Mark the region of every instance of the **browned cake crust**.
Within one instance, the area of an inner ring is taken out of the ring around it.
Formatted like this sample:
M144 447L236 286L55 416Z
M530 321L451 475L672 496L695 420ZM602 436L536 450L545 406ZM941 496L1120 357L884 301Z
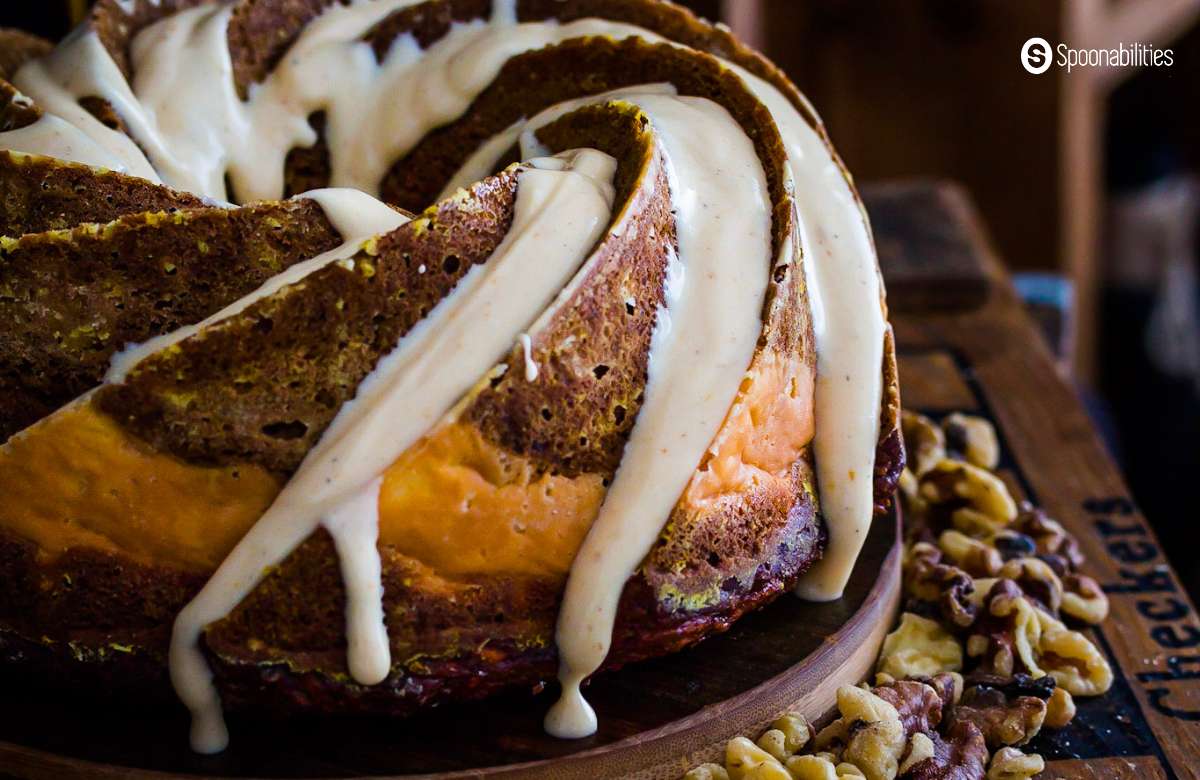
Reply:
M37 155L26 155L0 149L0 236L18 237L23 234L68 229L84 223L107 223L127 214L203 207L207 205L201 198L156 184L140 178Z
M124 384L102 387L93 403L152 448L193 462L262 468L282 477L292 472L375 362L476 263L484 262L509 228L516 176L510 169L431 209L357 255L353 268L332 265L134 369ZM550 678L557 667L552 638L563 581L534 575L444 576L386 546L381 548L393 672L384 684L364 688L350 680L345 666L344 591L330 540L322 530L301 546L228 617L208 630L205 640L226 705L296 711L406 713L435 702L476 697ZM590 145L618 158L617 211L629 210L642 241L606 235L589 276L532 344L540 375L531 383L501 375L477 387L460 416L487 444L555 476L612 475L640 406L654 309L662 300L663 250L675 236L665 176L649 164L658 152L645 116L626 104L612 103L571 113L538 133L552 151ZM816 504L811 453L804 449L784 484L750 489L698 509L677 507L658 542L623 590L608 668L672 651L720 630L788 589L819 554L825 539ZM74 549L46 562L29 543L0 530L0 658L56 669L64 664L117 686L159 684L170 623L206 576L93 550ZM794 238L794 210L783 184L784 151L774 121L738 79L707 57L633 40L588 39L514 57L462 118L433 132L391 170L383 189L389 201L421 209L478 142L515 121L561 100L648 81L671 81L685 94L706 96L726 107L752 140L766 171L773 205L773 249ZM651 0L522 0L521 19L598 15L634 23L737 62L784 89L803 108L793 87L764 59L680 8ZM228 32L240 89L260 78L326 0L241 0ZM775 267L764 310L764 331L751 370L782 354L816 364L801 269L795 264ZM452 20L475 18L491 10L488 1L443 0L406 9L384 20L367 37L381 53L398 34L412 30L423 44L440 38ZM902 463L894 356L889 333L883 367L885 391L876 483L877 510L885 510ZM112 0L100 0L92 17L105 43L126 70L128 42L140 27L197 0L138 1L130 17ZM321 141L288 157L288 187L308 189L328 182L328 165ZM633 307L610 292L616 287L632 293Z
M87 223L69 230L25 234L0 246L4 261L0 268L0 331L0 442L100 383L112 355L120 348L198 321L244 295L293 264L339 246L341 239L316 203L306 199L228 209L213 207L131 214L106 224Z

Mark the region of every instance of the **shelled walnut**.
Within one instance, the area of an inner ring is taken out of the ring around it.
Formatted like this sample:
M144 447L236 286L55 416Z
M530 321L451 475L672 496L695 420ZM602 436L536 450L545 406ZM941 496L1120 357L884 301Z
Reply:
M1043 678L1044 682L1022 675L1017 675L1011 680L978 676L967 683L963 696L953 714L954 719L973 723L978 727L990 749L1006 746L1026 744L1039 732L1045 721L1048 710L1048 702L1055 688L1053 678Z
M1031 505L1027 502L1023 502L1012 525L1013 530L1030 537L1035 542L1037 554L1059 556L1065 559L1072 569L1080 569L1084 560L1077 541L1065 530L1061 524L1047 516L1044 511Z
M977 609L971 598L975 588L974 580L962 569L942 563L942 552L933 545L923 542L915 544L907 558L903 579L905 595L911 600L927 605L928 610L938 615L942 620L959 629L970 626L975 620Z
M993 757L986 776L987 780L1028 780L1040 774L1045 768L1044 761L1040 755L1027 755L1013 748L1001 748Z
M950 453L962 456L968 462L983 469L994 470L999 462L1000 450L995 430L991 424L985 419L956 412L947 416L942 423L947 449Z
M1061 579L1046 562L1037 558L1026 557L1012 559L1004 564L996 576L1015 582L1025 596L1050 613L1057 614L1061 607L1064 589Z
M931 506L946 505L950 510L950 517L955 528L969 535L1006 527L1017 518L1017 507L1003 481L991 472L968 463L943 458L920 478L920 494Z
M1062 728L1072 721L1076 713L1076 708L1073 697L1064 687L1056 687L1047 701L1047 709L1044 724L1051 728Z
M999 551L982 540L976 539L954 529L948 529L938 537L937 546L950 561L974 577L994 577L1005 563Z
M838 721L845 736L845 745L842 752L843 760L858 767L868 780L889 780L896 776L899 761L906 744L905 730L898 711L892 704L868 690L852 686L845 686L838 690L837 705L841 716Z
M1075 697L1101 694L1112 685L1112 671L1106 659L1085 635L1064 625L1064 619L1095 626L1108 614L1109 602L1097 582L1080 571L1085 562L1078 543L1062 525L1028 503L1015 503L1004 481L991 471L1000 460L999 441L987 420L960 414L947 415L940 425L926 416L904 413L903 431L912 466L901 475L900 492L907 524L902 586L906 604L894 630L886 637L876 667L875 686L845 686L838 691L838 717L816 733L802 717L789 715L779 719L754 742L742 737L729 743L725 765L702 765L687 775L688 780L839 780L843 778L922 780L1024 780L1044 770L1043 758L1019 751L1044 728L1066 727L1076 715Z
M907 453L913 473L918 476L922 475L946 457L946 438L942 428L925 416L906 411L902 415L902 433Z
M970 723L956 722L949 727L944 735L935 732L929 735L934 747L934 756L912 766L903 776L904 780L984 780L988 757L987 747L979 730Z
M962 648L958 640L937 622L906 611L901 617L900 625L885 638L876 670L896 679L930 677L942 672L959 671L962 667L963 661Z
M1076 573L1070 573L1062 578L1064 590L1061 609L1063 614L1090 625L1098 625L1106 618L1109 610L1108 598L1095 580L1088 576Z
M1081 633L1067 628L1060 622L1046 615L1040 615L1043 625L1038 648L1038 658L1044 672L1054 678L1057 684L1074 696L1096 696L1108 691L1113 681L1113 673L1110 665L1093 643Z

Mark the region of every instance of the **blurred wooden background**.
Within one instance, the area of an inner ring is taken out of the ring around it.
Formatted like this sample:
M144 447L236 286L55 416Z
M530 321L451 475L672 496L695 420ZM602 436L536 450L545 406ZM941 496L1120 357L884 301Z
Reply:
M1200 15L1199 0L813 0L724 0L720 13L736 32L780 64L815 103L849 167L860 181L915 175L945 176L962 181L976 198L1002 256L1012 269L1059 271L1074 284L1075 347L1070 358L1079 379L1090 381L1096 372L1104 203L1104 131L1110 95L1122 82L1137 75L1137 70L1080 69L1068 74L1055 68L1040 76L1025 72L1018 59L1022 44L1033 35L1074 47L1105 48L1136 42L1176 49L1175 65L1146 75L1173 83L1160 100L1174 101L1181 141L1197 160L1200 65L1196 20Z

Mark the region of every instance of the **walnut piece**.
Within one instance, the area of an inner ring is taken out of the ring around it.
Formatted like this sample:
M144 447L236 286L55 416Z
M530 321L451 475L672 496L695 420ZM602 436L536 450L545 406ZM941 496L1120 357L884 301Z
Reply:
M969 535L978 536L1007 527L1017 516L1017 508L1005 484L994 474L971 464L943 458L920 478L920 496L932 505L944 504L953 505L951 516L954 527Z
M928 471L938 462L946 457L946 444L944 431L927 417L911 412L903 411L901 421L901 428L906 451L916 475L920 476Z
M914 764L903 776L904 780L984 780L988 756L987 748L980 732L972 723L956 722L949 727L944 736L935 733L928 735L934 746L934 756Z
M1050 728L1062 728L1069 724L1076 714L1076 708L1073 697L1065 688L1056 686L1046 704L1046 713L1044 725Z
M904 775L915 765L921 762L934 757L935 753L935 746L932 740L926 733L916 732L910 738L906 753L899 767L899 774Z
M1056 616L1062 603L1064 587L1060 578L1046 562L1036 558L1027 557L1014 559L1005 563L998 573L999 577L1010 579L1017 583L1025 595Z
M1000 454L997 434L991 422L981 417L956 413L947 416L942 423L942 428L945 435L946 449L952 454L961 454L970 464L993 471L998 464Z
M786 763L786 769L795 780L839 780L835 765L831 760L824 756L810 755L803 755L790 757Z
M905 531L911 538L921 532L928 522L929 505L920 495L919 480L907 465L902 469L898 482L898 491L903 506Z
M941 552L936 546L919 542L913 549L904 568L904 590L909 597L936 607L940 617L953 626L963 629L975 622L977 607L972 603L971 596L974 591L974 581L964 570L940 562Z
M901 617L899 626L885 638L876 670L897 679L916 677L929 677L944 672L962 670L962 648L958 640L936 622L906 611Z
M1001 578L995 581L981 603L980 616L971 629L966 648L968 658L980 658L977 672L1007 678L1022 670L1035 677L1048 675L1075 697L1103 694L1112 684L1112 671L1106 659L1086 636L1070 629L1047 611L1037 608L1013 580Z
M1039 733L1047 714L1047 703L1045 698L1033 695L1024 695L1020 690L1008 691L1001 687L982 685L968 685L959 704L953 709L953 718L957 721L967 721L978 727L990 749L1008 745L1023 745Z
M1037 543L1032 537L1011 529L1002 529L993 533L986 538L987 543L996 549L1004 562L1016 558L1036 556L1038 551Z
M724 767L715 763L705 763L691 769L684 775L683 780L730 780L730 776Z
M1027 755L1016 749L1008 747L997 751L993 757L985 780L1029 780L1044 771L1045 766L1044 761L1040 755L1034 754Z
M972 633L967 642L967 652L969 657L982 657L978 669L982 673L1007 678L1022 670L1041 676L1036 660L1036 653L1042 630L1042 624L1039 618L1040 611L1034 607L1014 581L1007 579L997 579L984 598L979 619L972 628Z
M842 686L837 692L837 701L841 722L845 724L847 740L842 759L857 766L868 780L890 780L896 776L899 759L903 752L906 744L904 729L899 714L894 706L870 691L854 686Z
M961 568L973 577L988 577L995 576L1005 561L996 549L983 541L968 536L957 530L947 529L938 538L937 545L947 558L955 565Z
M1061 610L1062 614L1090 625L1098 625L1107 617L1109 610L1109 602L1105 593L1093 578L1076 573L1069 573L1062 578L1063 589Z
M786 748L786 737L782 731L772 728L764 732L756 742L756 745L776 759L781 762L785 761L790 755Z
M930 678L893 681L878 685L872 689L872 693L893 706L899 715L906 739L919 732L932 732L941 723L943 712L949 709L957 693L960 677L947 673Z
M814 729L804 716L798 713L788 713L775 720L772 724L772 729L782 732L784 739L784 747L788 755L792 755L802 749L812 740L815 735Z
M1055 679L1056 683L1074 696L1095 696L1105 692L1112 686L1113 674L1110 665L1093 643L1079 632L1067 628L1059 621L1043 613L1040 617L1042 628L1037 650L1042 670Z
M1076 570L1082 566L1084 560L1077 541L1056 521L1052 519L1042 510L1026 502L1022 502L1019 513L1013 524L1013 530L1026 535L1034 540L1037 553L1041 555L1059 555L1067 561L1071 569Z
M729 741L726 746L726 769L731 780L791 780L789 773L777 759L748 739L740 736Z

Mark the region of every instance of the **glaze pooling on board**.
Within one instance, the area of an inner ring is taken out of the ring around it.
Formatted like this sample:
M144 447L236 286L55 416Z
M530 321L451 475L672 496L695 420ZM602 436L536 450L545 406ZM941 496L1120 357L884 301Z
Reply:
M381 59L361 37L378 21L418 0L363 0L330 6L309 23L274 69L242 99L237 95L226 39L232 4L209 2L174 14L140 31L131 43L132 83L127 82L92 30L83 26L48 57L24 65L13 81L46 112L34 125L0 134L0 146L108 167L226 200L226 178L240 200L281 196L286 154L318 140L308 115L325 112L332 185L374 194L389 166L435 127L460 117L512 55L593 34L675 44L636 26L599 19L516 23L515 0L496 0L491 18L452 23L446 34L422 51L412 34L400 35ZM577 684L604 661L620 590L654 540L733 401L754 347L770 259L770 211L762 168L742 130L715 103L677 96L671 85L647 85L559 105L484 142L450 185L481 179L518 137L529 154L536 148L531 130L572 108L609 98L630 100L649 113L661 138L678 222L679 248L652 343L646 400L605 503L570 573L558 631L566 696L547 719L555 732L576 737L595 729ZM261 562L280 559L320 524L333 534L350 597L346 616L352 673L366 685L386 677L390 662L378 590L378 553L374 551L377 478L402 449L441 418L491 364L482 358L468 369L424 365L414 346L446 348L429 330L478 327L479 315L456 313L493 272L473 271L363 382L281 495L175 623L171 677L196 716L192 738L200 750L218 750L227 739L208 669L195 644L204 626L228 613L261 578ZM871 521L884 331L880 284L868 227L849 180L823 138L776 87L726 61L771 112L784 140L817 350L814 447L822 511L829 534L828 551L797 589L806 598L839 597ZM331 261L348 262L363 238L401 225L405 218L365 196L335 189L313 194L342 233L345 245L299 265L206 321L128 350L115 358L109 381L118 381L143 358L245 308ZM611 201L612 160L596 152L578 152L522 168L517 207L534 226L551 219L549 200L537 209L529 205L547 192ZM527 381L537 380L531 335L570 289L570 272L538 298L507 310L513 322L495 331L492 359L519 341ZM367 423L411 392L410 379L423 373L446 380L417 413L405 408L402 433ZM82 96L99 96L115 106L133 137L108 129L77 104ZM532 250L528 232L505 237L499 268ZM590 243L564 245L564 267L577 267ZM724 234L696 215L704 208L721 208ZM674 392L689 415L667 414L662 398ZM789 236L775 262L796 263ZM738 185L727 190L713 183L724 176ZM302 518L284 528L285 512Z

